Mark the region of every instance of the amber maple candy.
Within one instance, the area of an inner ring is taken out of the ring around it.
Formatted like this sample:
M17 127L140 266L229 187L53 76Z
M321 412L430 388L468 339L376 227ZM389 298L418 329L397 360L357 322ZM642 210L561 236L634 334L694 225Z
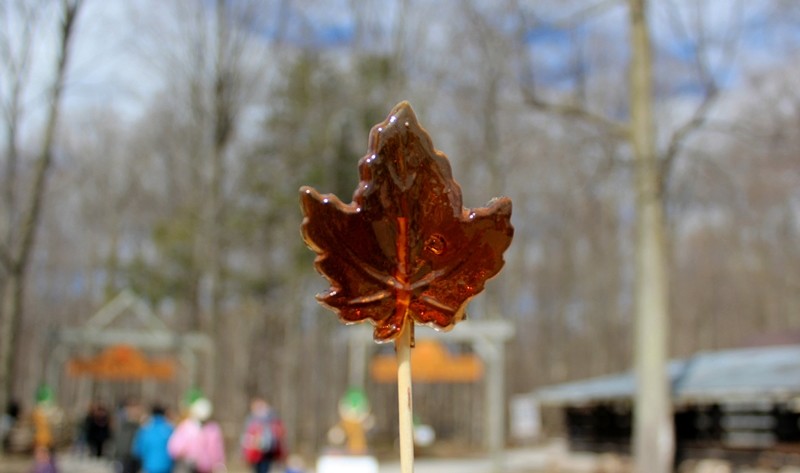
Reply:
M387 119L371 129L368 154L359 161L360 182L351 203L345 204L333 194L321 194L311 187L301 187L301 204L305 217L302 224L302 234L309 247L317 253L316 269L329 280L331 287L317 297L319 301L336 312L345 324L369 321L375 325L374 338L381 342L393 340L400 334L408 317L417 323L447 330L464 317L464 310L469 300L483 289L486 280L497 274L503 265L503 254L514 236L510 221L512 205L509 198L493 199L485 208L467 209L463 207L460 186L454 181L447 156L435 149L428 133L420 126L410 105L403 101L394 108Z

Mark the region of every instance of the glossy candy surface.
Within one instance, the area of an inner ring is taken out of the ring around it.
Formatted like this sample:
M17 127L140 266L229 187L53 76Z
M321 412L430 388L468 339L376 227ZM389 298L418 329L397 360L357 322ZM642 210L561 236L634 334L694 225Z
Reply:
M435 150L428 134L419 124L409 104L403 101L393 109L387 120L373 127L370 134L369 152L359 162L360 183L350 204L345 204L333 194L322 194L309 187L300 188L301 204L305 217L302 224L302 234L308 246L317 253L316 269L329 280L331 287L317 297L319 301L336 312L345 324L369 321L375 325L374 338L380 342L393 340L400 334L409 316L417 323L447 330L464 317L464 310L469 300L483 289L485 281L499 272L504 263L502 254L512 241L511 202L508 198L493 199L486 208L463 209L460 187L453 178L449 162L445 155Z

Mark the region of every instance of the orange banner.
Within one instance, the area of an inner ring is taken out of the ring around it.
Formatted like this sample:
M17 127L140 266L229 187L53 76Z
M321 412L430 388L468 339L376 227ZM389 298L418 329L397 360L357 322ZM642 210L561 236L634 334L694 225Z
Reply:
M87 376L98 379L113 380L130 380L153 379L168 380L173 378L175 373L175 363L173 359L167 358L150 360L140 351L134 347L127 345L117 345L109 347L94 357L85 359L75 358L68 362L68 373L72 376Z
M412 377L413 381L424 382L462 383L478 381L483 375L483 365L480 359L473 354L452 356L442 344L432 340L425 340L417 343L412 352L411 359ZM394 383L397 379L397 364L396 357L392 355L381 355L374 358L371 364L371 375L376 382L385 383Z

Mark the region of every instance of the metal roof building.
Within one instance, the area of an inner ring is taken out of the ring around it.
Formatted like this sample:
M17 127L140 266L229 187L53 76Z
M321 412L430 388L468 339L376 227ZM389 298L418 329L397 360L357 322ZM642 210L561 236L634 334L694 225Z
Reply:
M738 349L709 352L703 352L684 360L676 360L669 363L668 370L675 405L687 404L750 401L789 402L800 397L800 345L781 346ZM632 399L635 388L634 374L629 372L550 386L539 389L532 394L541 405L564 406L577 406Z
M722 457L739 464L748 464L753 462L800 465L800 345L777 346L734 349L700 353L687 359L671 361L667 367L672 393L676 442L676 460L689 458ZM632 430L632 407L636 384L634 374L629 372L545 387L514 400L548 408L559 413L571 448L579 450L628 452Z

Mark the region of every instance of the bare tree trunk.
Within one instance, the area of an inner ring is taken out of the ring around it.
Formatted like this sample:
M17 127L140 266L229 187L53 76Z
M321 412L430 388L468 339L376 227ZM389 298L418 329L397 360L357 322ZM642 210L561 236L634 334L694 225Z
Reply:
M5 406L12 395L15 377L14 360L20 338L18 334L23 315L23 301L25 290L25 278L34 246L46 189L48 171L52 162L52 147L60 111L62 93L74 23L83 0L62 0L63 13L58 61L55 78L51 90L46 126L43 138L41 152L35 166L32 186L29 200L22 214L18 237L12 247L0 247L0 261L7 272L6 287L3 293L3 311L0 315L0 406Z
M639 473L668 473L672 471L674 444L672 419L666 367L668 330L668 281L663 192L656 149L652 99L652 64L650 40L645 15L645 0L630 0L632 60L630 70L631 139L636 167L635 180L637 218L636 223L636 254L635 317L636 321L634 350L637 385L635 402L633 444L635 471Z
M14 354L17 350L21 324L22 302L24 272L16 271L16 268L8 268L2 296L2 326L0 330L0 381L2 388L0 392L0 405L6 406L8 401L13 398L14 379L15 373Z
M215 386L239 386L235 371L225 369L224 363L231 356L234 344L227 344L228 340L235 338L235 323L223 320L222 306L225 296L225 267L226 241L224 232L225 206L224 186L226 175L225 157L233 138L240 108L236 97L241 79L240 60L243 54L243 39L241 31L235 30L243 26L235 24L234 13L226 0L216 0L216 56L214 68L212 99L212 130L213 134L209 205L210 215L208 230L209 250L207 271L210 281L211 300L209 317L214 336L220 349L215 356ZM221 416L235 416L235 401L229 406L219 402ZM237 390L215 393L215 399L221 400L237 395Z
M224 346L225 332L221 319L220 307L223 296L222 257L222 184L224 176L224 155L229 136L230 112L226 95L230 92L225 88L229 86L226 80L227 72L224 65L225 44L227 40L227 24L225 0L218 0L216 6L217 33L215 74L213 88L213 140L209 204L210 217L207 223L209 244L207 268L210 285L210 302L209 315L212 337L216 337L218 347ZM227 373L223 368L224 353L217 353L214 362L217 379L212 381L213 385L227 385L225 378Z
M19 102L19 94L18 90L14 90L9 113L9 122L7 126L7 132L8 140L6 154L7 161L4 172L5 176L3 184L4 190L3 194L5 207L7 212L7 219L5 231L5 235L2 236L8 247L13 247L14 229L16 222L16 191L18 152L17 138L19 117L20 117L18 102ZM16 83L14 89L19 89Z

